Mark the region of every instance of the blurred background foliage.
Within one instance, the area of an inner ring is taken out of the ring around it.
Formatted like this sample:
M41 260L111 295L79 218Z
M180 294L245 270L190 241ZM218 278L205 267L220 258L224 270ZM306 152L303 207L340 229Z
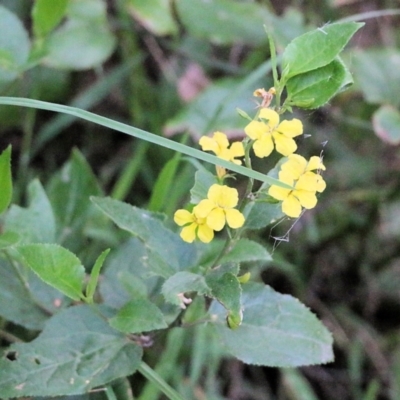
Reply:
M321 109L296 114L305 122L307 135L297 143L305 155L323 154L327 170L324 175L328 185L315 210L308 211L296 222L285 220L273 227L251 235L274 252L274 261L257 269L263 280L280 292L293 294L318 314L334 335L336 361L328 365L286 370L248 366L228 358L201 326L184 331L173 328L166 337L154 337L145 360L188 399L371 400L400 398L400 163L398 148L400 141L400 4L398 0L241 1L227 0L81 0L57 1L46 20L31 16L33 2L18 0L0 0L0 20L0 60L0 95L20 96L77 106L164 136L196 145L199 136L221 129L233 138L242 136L245 122L234 112L237 107L254 114L253 89L271 86L269 52L263 23L271 29L279 51L283 49L290 40L312 28L347 18L365 21L366 25L356 34L344 56L356 84ZM120 247L114 259L128 260L131 254L121 245L127 238L113 228L95 208L79 199L104 193L133 204L170 214L187 201L196 165L164 148L153 146L67 116L3 105L0 109L0 151L12 143L15 180L15 203L28 207L31 196L40 195L37 183L28 184L39 177L52 203L61 205L54 212L58 225L70 227L50 234L90 265L104 246ZM159 399L158 391L136 375L130 379L134 394L141 400ZM132 399L127 380L114 384L118 399ZM6 329L28 339L34 334L10 323ZM76 400L103 399L105 394L76 395ZM112 258L106 273L112 273Z

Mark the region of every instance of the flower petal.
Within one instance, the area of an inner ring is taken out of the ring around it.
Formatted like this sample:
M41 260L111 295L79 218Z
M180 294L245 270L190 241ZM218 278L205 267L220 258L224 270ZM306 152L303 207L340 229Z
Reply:
M231 144L230 151L233 160L234 157L241 157L245 155L244 147L242 142L235 142Z
M209 214L207 217L207 225L211 228L216 231L218 231L222 230L226 222L225 213L222 208L214 208Z
M209 137L205 136L202 136L199 141L199 145L200 145L203 151L211 151L218 155L219 151L219 148L217 142L213 139Z
M256 156L260 158L263 158L269 156L273 150L274 147L271 135L269 133L268 135L264 135L261 139L255 141L253 145L253 149Z
M204 243L209 243L214 237L214 232L208 225L204 224L200 225L199 226L197 232L198 238Z
M193 211L194 215L198 218L206 218L213 208L215 208L215 204L211 201L208 199L203 199L194 207Z
M285 171L286 172L292 176L292 179L297 179L303 174L306 169L307 165L307 162L305 158L297 154L290 154L288 157L288 161L285 162L281 167L281 171Z
M258 121L254 121L253 119L244 129L244 130L247 136L249 136L252 140L256 140L262 137L264 133L268 133L269 129L267 125L265 123Z
M278 186L273 185L269 188L268 193L269 195L278 200L282 200L286 199L289 195L291 191L290 189L286 189Z
M262 108L259 113L258 117L262 119L267 120L266 123L270 128L275 128L279 123L280 117L279 119L279 114L275 111L271 109L267 108Z
M229 186L222 186L222 190L221 191L219 200L218 205L223 208L231 208L235 207L238 203L238 193L237 189L228 187Z
M196 223L192 223L192 224L187 226L183 228L180 234L180 237L186 242L191 243L195 240L196 236L196 231L197 225Z
M223 193L223 185L214 184L210 186L210 187L207 194L207 198L214 204L214 207L219 204L221 196L223 196L222 191Z
M279 133L275 132L272 134L275 142L275 145L276 151L285 156L287 156L293 153L297 149L297 145L295 141L294 140Z
M324 170L326 169L322 162L322 158L318 156L312 156L309 161L306 169L307 171L320 170Z
M235 209L227 209L229 210L225 210L227 224L232 228L235 229L239 228L244 225L245 219L243 215L239 210Z
M277 128L275 129L280 133L281 133L287 137L288 137L292 138L302 134L303 132L303 126L301 121L295 118L289 121L286 120L281 122Z
M227 136L222 132L218 131L214 133L213 138L216 142L221 150L224 149L228 148L229 144L229 142Z
M292 195L289 195L282 203L282 211L287 215L290 217L296 218L300 216L302 210L301 205L297 198Z
M295 190L293 194L299 201L301 205L302 206L307 209L310 209L315 207L317 203L317 198L314 192L307 191L303 190Z
M174 220L177 225L182 226L188 223L194 222L194 218L193 214L188 211L183 209L180 209L176 211L174 215Z

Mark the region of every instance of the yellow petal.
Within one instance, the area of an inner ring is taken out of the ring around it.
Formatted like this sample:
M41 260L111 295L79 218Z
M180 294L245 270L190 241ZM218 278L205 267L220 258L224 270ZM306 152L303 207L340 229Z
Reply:
M214 237L214 232L208 225L204 224L200 225L199 226L197 232L198 238L204 243L209 243Z
M194 223L190 225L183 228L180 234L180 237L186 242L191 243L195 240L196 234L195 232L197 227L197 224Z
M305 158L297 154L290 154L288 157L288 161L281 165L281 171L284 171L291 175L294 180L298 179L304 172L305 171L307 166L307 162Z
M221 150L224 149L228 148L229 144L226 134L223 133L219 131L218 131L214 133L213 138L216 142Z
M308 172L300 176L295 186L297 190L305 190L313 192L317 192L318 183L318 179L319 181L318 175L312 172Z
M205 200L200 201L200 203L194 207L193 212L197 218L206 218L212 209L215 208L215 204L208 199L203 199Z
M289 217L296 218L300 216L302 210L301 205L297 198L292 195L289 195L282 203L282 210L285 214L289 216Z
M306 169L307 171L320 170L324 170L326 169L322 162L322 158L318 156L312 156L309 161Z
M315 207L317 203L317 199L315 193L316 192L312 192L303 190L294 190L293 194L299 201L301 205L302 206L307 209L310 209Z
M266 120L269 120L265 122L271 129L276 127L279 123L279 114L273 110L268 108L262 108L259 114L259 118Z
M290 189L287 189L273 185L269 188L268 193L269 195L278 200L283 200L287 198L291 191Z
M240 211L239 211L235 209L229 209L225 211L227 224L232 228L235 229L239 228L244 225L245 219L243 215Z
M245 155L244 147L242 142L235 142L231 144L230 151L232 158L237 157L241 157Z
M272 134L274 139L276 151L285 156L287 156L293 153L297 148L296 142L292 139L285 136L276 132Z
M188 223L194 222L194 218L192 214L188 211L183 209L180 209L176 211L174 215L174 220L177 225L182 226Z
M213 184L209 189L207 195L207 197L214 205L215 206L219 204L220 199L223 189L224 186L223 185Z
M232 208L236 206L238 202L238 193L237 189L228 187L229 186L222 186L218 203L219 206L223 208Z
M317 190L320 194L321 193L325 190L326 186L326 183L322 177L323 176L317 175L318 176L317 185Z
M214 208L209 214L207 217L207 225L211 228L216 231L218 231L222 230L226 222L225 213L222 208Z
M256 140L262 137L263 134L269 132L269 128L265 123L258 121L251 121L244 129L247 136L249 136L252 140Z
M255 141L253 145L253 149L256 156L260 158L263 158L269 156L273 150L274 147L271 135L265 135L260 139Z
M302 134L303 132L303 126L301 121L297 119L293 119L289 121L282 121L276 129L279 133L281 133L286 136L292 138Z
M211 151L218 155L219 152L219 148L217 142L211 138L206 136L202 136L199 141L199 145L200 145L203 151Z

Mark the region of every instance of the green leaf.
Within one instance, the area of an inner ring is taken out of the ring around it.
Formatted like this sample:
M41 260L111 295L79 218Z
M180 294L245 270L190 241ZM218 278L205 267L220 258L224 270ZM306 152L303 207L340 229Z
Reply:
M247 43L253 45L259 45L266 43L267 39L262 26L271 17L266 7L260 4L249 2L243 2L228 0L215 0L208 2L204 2L196 0L177 0L176 6L179 17L185 28L191 35L205 39L217 44L228 44Z
M126 5L130 13L144 26L155 35L173 35L178 33L178 27L172 14L171 11L172 4L167 0L149 0L145 1L139 0L128 0Z
M0 194L1 192L0 201L0 215L6 210L11 202L12 198L12 184L11 161L11 144L0 154Z
M29 204L28 208L23 208L16 205L12 205L5 217L4 230L14 232L20 235L20 241L23 243L51 243L55 241L56 225L55 219L52 208L48 198L40 182L36 179L28 185L28 192Z
M332 338L329 332L313 313L296 299L288 295L279 294L269 287L258 283L247 283L243 288L242 300L244 312L242 324L235 330L230 330L226 326L224 309L216 302L212 304L210 311L216 332L226 348L231 354L246 363L276 367L296 367L300 366L326 363L333 360Z
M310 109L319 108L325 104L336 94L340 91L347 77L345 65L338 59L336 59L325 66L303 74L297 75L289 80L287 83L287 90L290 101L290 105Z
M247 204L244 213L246 217L245 221L244 228L249 229L261 229L275 222L284 216L283 212L282 212L280 203L273 204L265 202L251 202Z
M356 81L361 89L367 102L375 104L377 103L390 104L396 107L400 107L400 99L398 87L392 83L400 81L400 70L398 66L400 65L400 50L392 48L377 48L361 51L357 51L351 54L352 67Z
M374 112L372 121L375 133L380 139L389 144L394 145L398 145L400 142L400 112L395 108L389 105L382 105L378 110Z
M271 256L265 248L261 245L253 241L246 239L240 239L229 252L222 257L220 261L221 264L226 263L232 262L236 263L256 261L270 261L272 260Z
M226 273L221 276L210 274L206 276L206 281L212 292L212 297L222 304L228 312L225 316L228 320L229 328L236 329L241 324L242 318L242 311L241 296L242 292L240 283L235 275L231 273Z
M0 257L0 316L7 320L31 330L39 330L43 329L44 324L50 315L41 304L33 301L34 296L31 285L25 284L28 280L25 281L21 279L21 275L16 266L5 260Z
M207 284L203 276L186 271L182 271L175 274L166 280L162 288L162 293L167 301L180 307L185 309L185 305L182 301L181 295L185 293L191 292L195 292L201 295L211 295L211 290Z
M101 210L114 221L116 225L136 236L145 243L147 250L147 258L148 272L167 278L182 269L192 265L196 262L196 250L195 246L182 241L179 236L168 229L163 225L161 221L153 217L151 213L122 202L109 198L92 197L92 202Z
M36 0L33 7L32 12L33 26L33 30L36 37L42 37L46 35L54 29L61 21L65 14L67 8L68 0Z
M8 231L7 232L0 234L0 249L3 249L11 246L19 242L20 238L20 237L17 233Z
M18 77L24 65L28 60L30 49L30 42L28 34L23 25L16 15L15 15L6 8L0 5L0 30L3 34L0 35L0 83L11 81Z
M147 299L143 298L137 298L139 299L132 300L120 309L116 315L109 320L110 326L122 332L129 333L138 333L167 328L168 326L160 309Z
M87 393L93 388L104 385L118 378L132 374L139 366L142 355L142 349L123 335L110 328L104 317L96 310L91 307L85 305L72 307L62 311L51 318L42 333L34 340L27 344L15 344L5 350L4 355L0 359L0 391L2 398L29 396L49 396L72 395Z
M43 281L57 289L69 297L77 301L83 297L82 292L82 288L85 271L79 259L72 253L68 250L58 245L52 244L30 244L14 247L23 260L26 265L30 267Z
M210 187L214 184L218 183L217 177L210 172L205 169L199 169L195 174L195 183L193 187L190 191L191 196L191 200L190 200L192 204L198 204L202 200L207 198L207 194Z
M91 271L89 281L87 285L86 292L86 296L89 302L93 302L93 297L97 286L100 273L100 271L106 258L110 251L110 249L106 249L106 250L102 252L96 260L96 261Z
M285 78L288 79L294 76L308 72L324 66L332 62L339 54L357 30L365 24L353 22L346 22L344 23L338 23L330 24L306 33L295 39L286 47L282 57L282 64Z

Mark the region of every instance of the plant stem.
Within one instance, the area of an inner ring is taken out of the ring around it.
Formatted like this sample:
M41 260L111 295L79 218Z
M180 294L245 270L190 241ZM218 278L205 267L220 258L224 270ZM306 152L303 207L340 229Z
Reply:
M171 400L186 400L170 386L151 368L145 363L142 361L138 369L139 372L156 386Z
M105 389L106 389L105 393L106 391L107 400L118 400L113 390L111 385L107 385Z

